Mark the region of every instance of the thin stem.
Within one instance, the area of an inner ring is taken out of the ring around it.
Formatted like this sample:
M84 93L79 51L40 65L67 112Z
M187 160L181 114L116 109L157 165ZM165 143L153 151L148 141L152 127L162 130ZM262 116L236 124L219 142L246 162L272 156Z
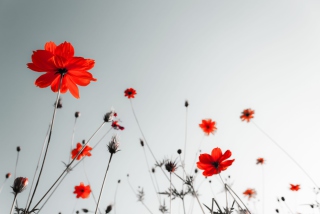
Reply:
M212 198L212 203L211 210L211 214L213 214L214 202L214 198Z
M48 141L47 143L45 152L41 167L37 180L33 193L31 197L30 202L27 208L27 210L28 212L31 205L40 180L40 178L42 174L43 169L47 154L51 138L56 113L58 102L60 95L60 91L62 83L63 77L63 75L61 75L60 79L59 88L58 86L58 91L55 104L54 110L51 122L50 124L51 124L49 133L48 137Z
M148 213L153 214L149 208L145 205L143 201L140 202L144 205L144 207L150 212Z
M14 199L11 207L10 214L12 214L16 200L17 196L17 193L14 193Z
M265 200L264 202L265 194L265 186L264 182L265 184L264 179L264 173L263 166L261 166L262 172L262 210L263 208L262 213L264 214Z
M171 214L171 201L172 199L171 198L172 186L171 187L172 182L171 181L172 175L171 174L173 173L170 172L170 214Z
M76 208L77 204L79 200L76 199L76 200L72 213L73 214Z
M183 150L184 154L183 162L181 161L183 166L184 165L185 165L187 146L187 129L188 113L188 107L186 107L186 114L185 129L185 139L184 152ZM185 175L183 172L183 179Z
M311 177L301 166L290 154L289 156L289 153L284 150L274 139L259 127L256 123L252 122L256 127L258 129L268 138L283 152L300 168L303 172L312 182L317 188L319 188L315 181L311 178Z
M77 119L77 117L75 117L75 122L74 123L72 135L71 142L71 150L70 151L74 150L73 149L74 138L75 134L75 130ZM70 163L70 155L68 155L68 163Z
M250 214L251 214L251 213L244 203L239 197L231 188L232 187L229 187L226 183L225 185L230 194L232 192L244 206L249 213Z
M17 152L17 157L15 166L14 179L16 178L16 172L19 158L19 153L21 152Z
M119 181L117 184L115 193L114 198L114 213L116 214L116 198L119 184Z
M72 164L83 150L85 147L92 139L104 125L105 123L104 121L100 126L95 132L83 146L82 148L77 155L67 166L64 170L56 180L47 191L43 196L33 208L32 210L36 210L35 209L41 202L51 190L57 183L62 177L66 171L67 172L70 168L70 167Z
M194 164L195 165L198 154L200 151L201 146L205 136L203 136L200 142L199 146L195 155L194 159L190 173L191 175L193 168Z
M5 183L8 179L6 178L2 184L0 188L0 194L2 190Z
M181 198L183 203L181 204L183 204L183 208L184 214L186 214L185 205L184 198L185 197Z
M226 210L227 214L228 214L228 202L227 193L226 182L225 184L220 174L219 172L219 177L220 177L222 184L223 182L226 197Z
M109 168L110 164L113 154L114 153L111 153L108 163L108 164L104 178L100 192L97 205L96 206L95 214L96 214L99 206L99 204L101 197L105 182Z

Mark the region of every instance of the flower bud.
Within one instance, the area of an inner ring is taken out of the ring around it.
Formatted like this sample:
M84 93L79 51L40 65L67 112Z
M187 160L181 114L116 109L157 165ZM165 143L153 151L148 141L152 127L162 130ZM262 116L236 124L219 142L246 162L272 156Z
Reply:
M76 111L78 112L75 112L75 118L81 117L79 116L81 115L80 112Z
M188 107L189 105L188 100L186 100L185 103L185 107Z
M21 151L21 147L19 145L17 148L16 146L16 151L19 152Z
M182 152L181 148L180 150L179 148L177 151L178 154L181 154Z
M108 205L105 211L106 214L111 212L112 208L112 205Z
M17 177L14 181L14 183L12 187L14 193L18 194L19 193L20 193L27 187L28 183L28 178L21 177Z
M10 178L11 177L11 173L7 173L5 177L6 177L6 179Z

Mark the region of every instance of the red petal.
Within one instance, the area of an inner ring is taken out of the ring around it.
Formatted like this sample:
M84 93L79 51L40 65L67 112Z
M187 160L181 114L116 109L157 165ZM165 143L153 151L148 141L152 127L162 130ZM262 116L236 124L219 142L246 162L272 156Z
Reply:
M56 48L56 44L54 42L50 41L51 42L47 42L44 47L46 51L48 51L54 54Z
M74 49L70 42L64 42L57 46L55 50L55 54L64 58L68 59L73 57L74 55Z
M67 84L67 86L70 92L75 98L79 99L79 91L77 86L73 81L67 74L65 77Z
M209 170L205 170L202 174L205 176L211 176L215 174L219 174L221 172L219 171L215 168L213 166L213 168Z
M230 150L228 150L220 157L219 162L221 162L229 158L232 154Z
M235 159L231 160L228 160L221 163L220 163L219 167L222 171L226 170L229 166L231 166L234 160Z
M218 162L219 158L222 156L222 152L220 148L216 147L218 148L214 148L211 153L212 158L213 162Z
M67 58L66 58L59 56L55 55L53 58L53 61L57 69L58 68L65 68L68 63L68 62Z
M41 88L44 88L50 86L56 77L61 76L58 74L56 74L52 72L47 72L47 73L42 75L38 78L36 79L35 84L37 86Z
M212 168L214 168L211 164L207 164L199 162L197 162L197 167L202 170L208 170Z
M213 161L211 156L208 154L201 154L199 157L199 161L204 164L211 164L215 161Z
M38 51L34 51L32 57L32 63L28 63L27 66L32 70L40 72L55 72L57 68L56 67L52 61L53 54L48 51L42 50L36 50Z
M77 71L86 71L92 69L94 67L95 61L91 59L85 59L82 57L74 57L70 59L69 58L69 62L67 67L68 71L74 70Z
M51 90L54 92L58 92L60 81L60 77L62 76L59 74L52 83L51 86ZM65 77L64 77L62 81L60 92L63 93L64 93L68 90Z

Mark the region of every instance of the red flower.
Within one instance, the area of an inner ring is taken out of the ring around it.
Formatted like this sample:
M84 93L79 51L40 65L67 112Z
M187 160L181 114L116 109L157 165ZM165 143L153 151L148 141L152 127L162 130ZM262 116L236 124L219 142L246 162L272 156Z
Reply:
M119 125L118 122L119 121L113 121L111 125L114 129L119 130L124 130L124 127Z
M63 93L67 92L69 90L72 95L76 98L79 98L79 93L77 85L83 86L87 86L91 81L97 81L88 71L94 67L94 60L90 59L86 59L82 57L78 57L74 56L74 49L70 42L66 42L62 43L58 46L53 42L50 41L45 44L44 49L46 50L38 50L33 52L32 57L32 63L27 64L28 68L34 71L39 72L47 72L42 75L35 81L35 85L41 88L45 88L51 85L52 92L57 92L59 88L60 80L61 76L63 78L61 87L60 92Z
M207 135L211 134L209 133L215 134L213 133L217 130L216 126L215 128L216 122L211 120L212 119L205 119L207 120L202 120L202 123L200 124L199 125L205 133Z
M80 197L84 199L89 197L89 196L91 192L91 190L90 185L85 186L84 183L81 182L79 186L75 186L75 191L73 193L77 195L76 198L79 198Z
M222 171L226 170L233 163L234 159L232 160L227 160L231 155L232 154L230 150L227 150L223 155L221 149L217 147L212 150L211 155L209 154L200 154L199 158L199 162L197 162L197 167L202 170L204 170L203 175L206 176L211 176L215 174L219 174Z
M260 165L264 164L265 161L264 158L257 158L257 160L256 164L262 164Z
M11 177L11 173L8 173L5 175L6 179L7 179Z
M291 185L290 190L294 191L298 191L300 189L300 185L298 183L297 185L289 184Z
M77 160L79 160L84 156L91 156L90 150L91 152L92 148L91 147L87 145L79 155L78 154ZM82 149L82 145L79 143L77 143L77 148L73 149L71 153L72 157L73 160L81 150Z
M245 109L242 113L242 116L241 114L240 119L242 119L242 121L247 120L245 121L250 122L251 119L254 118L253 115L255 113L254 110L249 109Z
M128 99L134 98L136 94L137 94L135 89L131 88L129 88L124 91L126 97L128 97Z
M251 188L248 189L244 192L242 193L246 196L248 196L249 201L251 197L255 197L257 193L256 192L254 189L249 189Z

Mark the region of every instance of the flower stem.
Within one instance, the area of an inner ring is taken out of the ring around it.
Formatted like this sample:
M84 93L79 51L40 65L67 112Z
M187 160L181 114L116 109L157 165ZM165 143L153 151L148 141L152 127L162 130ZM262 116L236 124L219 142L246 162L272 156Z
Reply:
M171 195L172 189L172 184L171 186L172 183L171 178L172 180L172 175L171 174L173 173L170 172L170 214L171 214L171 202L172 204L171 199L172 201L171 197L172 193Z
M187 129L188 113L188 107L186 107L186 116L185 131L185 139L184 152L183 150L184 154L183 162L181 161L183 166L185 166L186 155L187 143ZM185 174L183 171L183 179L185 175Z
M70 151L74 150L73 149L74 138L75 134L75 130L77 119L77 117L75 117L75 122L74 123L72 135L71 142L71 150ZM70 155L68 155L68 163L70 163Z
M228 204L227 191L226 182L225 184L220 174L219 172L219 176L224 186L225 193L226 197L226 210L227 214L228 214Z
M61 75L60 80L59 86L54 109L49 132L48 139L45 152L42 163L40 170L35 187L32 195L28 206L26 210L29 211L30 205L31 207L32 201L33 199L38 186L43 169L47 154L49 145L50 143L52 132L54 124L55 117L58 104L58 101L60 97L60 91L62 83L63 77L63 75Z
M17 196L17 193L14 193L14 199L11 207L10 214L12 214L16 200Z
M249 213L250 214L251 214L251 213L248 208L247 208L245 204L239 197L231 188L232 187L229 187L226 183L225 186L226 188L229 192L230 194L232 192L239 200L244 206Z
M101 197L105 182L109 168L110 164L113 154L114 153L111 153L108 163L108 164L104 178L100 192L98 200L96 207L95 214L96 214L98 210L99 204Z
M19 158L19 153L21 152L17 152L17 157L15 166L14 179L16 178L16 172Z

